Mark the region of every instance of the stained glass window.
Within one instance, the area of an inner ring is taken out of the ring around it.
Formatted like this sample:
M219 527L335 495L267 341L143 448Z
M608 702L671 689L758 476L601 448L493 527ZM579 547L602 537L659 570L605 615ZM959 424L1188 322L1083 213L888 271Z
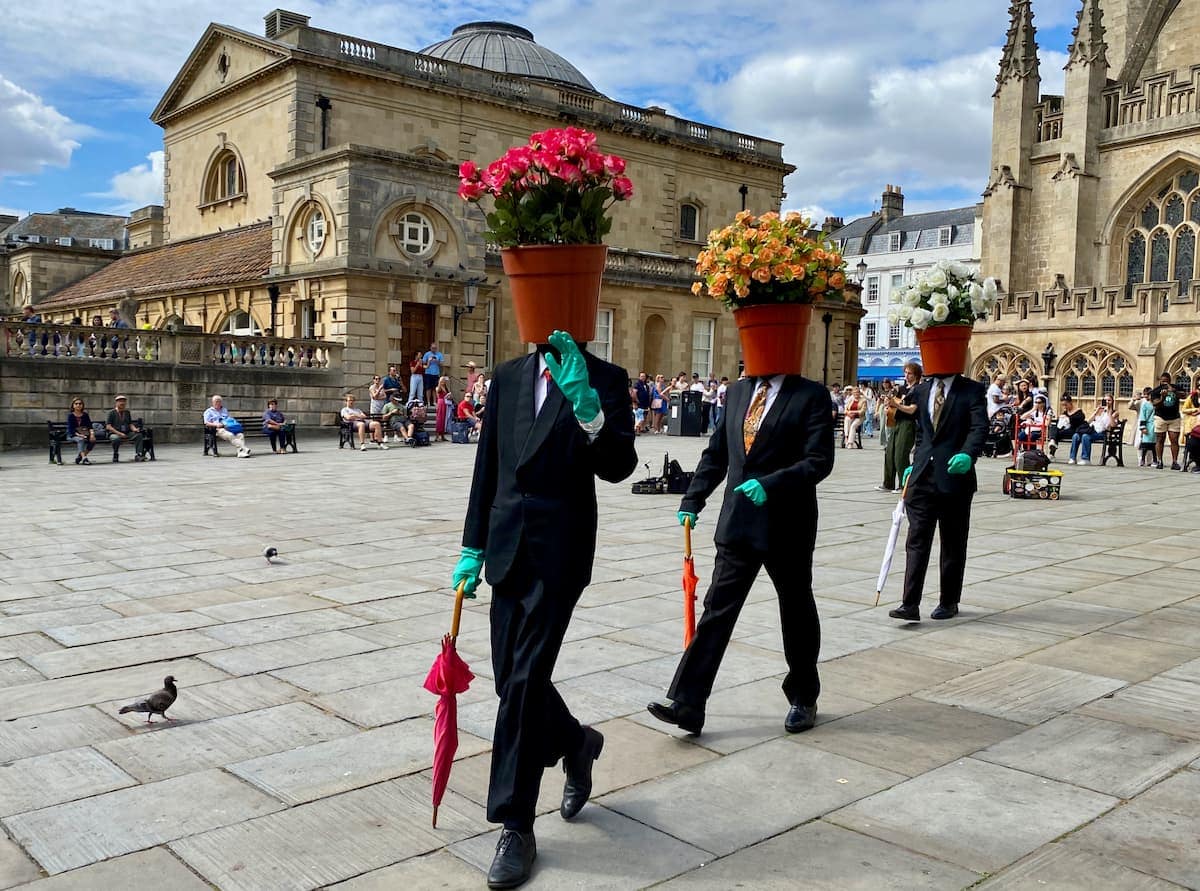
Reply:
M1152 202L1148 202L1141 212L1141 226L1146 229L1151 229L1156 226L1159 220L1159 213L1157 205Z
M1119 378L1117 395L1121 398L1132 398L1134 388L1132 376L1128 373L1124 373Z
M1166 231L1159 230L1151 237L1150 282L1165 282L1169 280L1170 238Z
M1176 225L1183 221L1184 217L1184 205L1182 197L1177 194L1173 194L1168 201L1165 208L1165 221L1171 225Z
M1195 255L1195 232L1188 228L1184 227L1179 230L1176 240L1176 253L1174 267L1174 279L1180 283L1180 293L1186 293L1193 274Z
M1146 248L1144 235L1136 231L1131 234L1129 241L1127 269L1127 284L1138 284L1144 281L1145 273L1145 252Z
M1081 394L1086 397L1094 397L1096 394L1096 379L1094 375L1089 372L1083 376Z
M1190 217L1193 222L1200 223L1200 196L1198 196L1192 200L1190 211Z
M1133 392L1133 377L1126 358L1104 346L1094 345L1068 357L1066 367L1070 369L1064 376L1063 391L1086 401L1095 399L1100 394L1115 394L1119 397L1130 398Z
M1180 189L1185 193L1195 189L1200 182L1200 173L1193 170L1188 170L1181 174L1178 181Z
M1101 379L1101 391L1103 395L1112 395L1115 391L1115 379L1112 373L1105 373Z

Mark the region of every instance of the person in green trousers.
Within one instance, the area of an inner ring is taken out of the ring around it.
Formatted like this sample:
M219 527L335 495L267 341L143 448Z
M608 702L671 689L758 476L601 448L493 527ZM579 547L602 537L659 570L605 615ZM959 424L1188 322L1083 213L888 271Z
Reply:
M897 390L893 400L895 407L895 425L891 428L885 449L883 483L876 488L880 491L892 491L901 487L904 472L909 466L915 439L915 423L917 408L910 395L922 378L922 366L915 361L904 365L905 384Z

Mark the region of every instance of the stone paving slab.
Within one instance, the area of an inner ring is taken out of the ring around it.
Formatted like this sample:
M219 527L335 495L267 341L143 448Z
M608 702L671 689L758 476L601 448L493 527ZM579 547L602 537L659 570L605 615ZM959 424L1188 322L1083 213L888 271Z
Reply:
M239 600L237 595L225 588L210 588L200 590L139 599L118 601L108 604L109 608L127 617L149 615L182 611L199 611L203 608L219 604L224 604Z
M876 704L897 698L965 674L971 670L968 666L900 651L890 651L878 648L856 653L822 664L820 668L822 691L835 690Z
M324 598L307 594L289 594L252 600L233 599L238 595L226 591L228 598L209 604L197 606L194 610L218 622L235 622L252 619L258 619L310 610L330 608L331 603Z
M589 807L569 824L554 814L536 821L534 829L538 844L538 862L533 878L523 887L531 889L558 889L574 886L602 889L644 888L695 868L711 858L710 854L603 807ZM499 831L472 838L452 846L450 850L484 874L492 860ZM620 851L620 856L614 858L608 852Z
M1128 868L1083 850L1073 850L1061 844L1050 844L977 886L990 891L1028 891L1045 888L1086 888L1090 891L1178 891L1179 886Z
M416 674L339 690L312 698L311 702L318 707L365 728L381 726L419 716L433 713L437 699L422 686L427 670ZM486 679L474 681L469 689L457 697L459 708L481 701L493 701L495 696L492 685Z
M38 881L27 887L29 891L94 891L98 889L128 889L152 887L158 891L204 891L210 887L164 848L153 848L98 863Z
M439 889L443 891L478 891L483 880L480 870L452 854L446 848L434 853L411 858L402 862L366 873L351 879L328 886L329 891L395 891L399 889Z
M1111 698L1098 700L1079 709L1079 713L1132 725L1200 739L1200 685L1165 677L1157 677L1118 692Z
M152 782L211 767L217 767L247 758L326 741L353 733L356 728L305 703L291 703L274 707L195 723L162 722L157 729L147 729L132 737L100 744L97 748L107 757L143 782Z
M136 784L136 780L92 748L79 748L8 762L0 765L0 818L115 790Z
M104 642L162 634L168 632L191 630L215 624L215 620L200 614L184 611L152 614L79 625L73 625L46 629L44 633L49 637L68 647L77 647Z
M1195 650L1177 645L1147 640L1101 631L1070 639L1022 657L1025 661L1120 679L1133 683L1144 680L1174 667L1194 656Z
M49 611L18 614L5 610L6 616L0 619L0 640L9 635L16 635L71 624L80 624L120 618L120 614L103 606L90 605L67 609L53 609Z
M1129 610L1122 610L1060 598L1056 598L1019 607L985 618L985 622L1023 628L1044 633L1068 636L1081 635L1120 623L1135 614Z
M61 645L40 633L33 632L4 637L0 637L0 659L20 658L29 655L61 649Z
M916 891L920 889L958 889L968 887L980 877L976 873L828 823L818 820L719 859L659 887L663 889L694 889L698 891L716 891L751 886L756 889L787 891L801 887L815 891Z
M371 651L321 660L275 670L271 674L294 686L315 693L329 693L405 676L420 674L423 678L440 651L440 645L427 642L383 649L377 644L369 644ZM471 660L464 655L474 672L477 660ZM465 651L460 647L460 656Z
M0 688L15 686L35 681L45 680L44 676L20 659L0 660Z
M117 720L115 710L111 710L111 716L89 706L0 721L0 764L127 736L131 731Z
M1200 755L1200 741L1079 715L1063 715L1019 735L998 743L977 754L977 758L1055 779L1124 799L1131 798Z
M312 610L241 621L208 628L204 634L231 646L244 646L323 632L343 630L368 624L368 620L344 614L331 608L323 610Z
M169 841L246 820L278 810L283 805L219 770L210 770L124 789L3 819L8 832L52 875L124 854L159 845Z
M1123 687L1124 681L1030 663L1010 662L977 671L916 694L921 698L1028 724L1036 724Z
M303 692L275 678L264 675L255 675L184 687L169 713L178 725L250 712L295 701L304 697ZM103 710L115 713L123 702L116 701L100 705ZM142 732L140 725L132 725L134 732Z
M199 873L222 889L257 891L264 889L310 889L330 884L428 852L482 832L488 828L481 808L449 791L440 808L438 829L430 828L430 784L423 777L406 777L318 801L174 842L170 847Z
M376 650L379 646L343 631L326 632L226 649L204 654L202 659L217 668L236 675L249 675Z
M979 873L993 872L1105 812L1118 802L1115 798L969 758L936 769L835 812L828 818L836 824L955 864Z
M1200 649L1200 614L1193 610L1169 607L1114 625L1108 629L1113 633Z
M900 650L943 660L959 662L977 667L984 667L1052 646L1063 641L1065 637L1013 627L990 624L980 621L939 628L926 633L885 644L884 648Z
M707 851L724 856L904 780L904 776L780 738L677 773L599 798L600 804ZM770 778L771 794L747 794L748 778Z
M32 882L41 876L41 871L37 865L25 855L20 847L0 834L0 889L6 889Z
M178 631L156 635L147 639L118 640L27 656L25 660L48 678L59 678L96 672L117 668L191 656L222 648L227 645L202 633L193 631Z

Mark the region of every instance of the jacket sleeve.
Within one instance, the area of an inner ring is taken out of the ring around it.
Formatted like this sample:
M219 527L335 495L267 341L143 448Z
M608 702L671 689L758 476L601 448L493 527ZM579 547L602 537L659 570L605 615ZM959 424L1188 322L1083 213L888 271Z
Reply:
M701 456L689 487L680 504L679 511L698 514L703 510L708 498L719 484L724 480L727 472L729 459L726 429L729 411L725 411L717 423L708 443Z
M504 397L499 377L494 377L487 402L493 419L483 425L477 446L476 457L462 542L463 546L486 551L490 513L498 483L498 449L497 428Z
M969 426L967 435L960 450L967 454L975 461L981 457L988 427L985 392L982 386L973 387L970 402L968 406L969 416Z
M601 409L605 418L602 428L585 448L591 459L593 472L600 478L611 483L621 482L633 473L637 465L637 457L633 427L633 415L630 403L627 378L621 370L610 375L596 388L601 400ZM484 424L485 432L489 425Z
M802 424L804 432L801 453L803 457L792 465L762 476L757 479L765 490L769 499L786 497L805 488L814 487L832 472L834 461L834 421L821 392L814 398L807 399L803 408Z

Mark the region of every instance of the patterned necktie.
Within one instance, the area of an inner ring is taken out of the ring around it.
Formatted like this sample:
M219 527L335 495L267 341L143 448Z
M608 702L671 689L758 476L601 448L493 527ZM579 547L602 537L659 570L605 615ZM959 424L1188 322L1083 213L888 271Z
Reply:
M744 449L748 453L754 444L764 412L770 385L768 379L763 379L755 393L743 423Z
M933 428L936 432L938 428L945 401L944 386L942 379L939 378L935 380L935 389L933 406L931 418Z

